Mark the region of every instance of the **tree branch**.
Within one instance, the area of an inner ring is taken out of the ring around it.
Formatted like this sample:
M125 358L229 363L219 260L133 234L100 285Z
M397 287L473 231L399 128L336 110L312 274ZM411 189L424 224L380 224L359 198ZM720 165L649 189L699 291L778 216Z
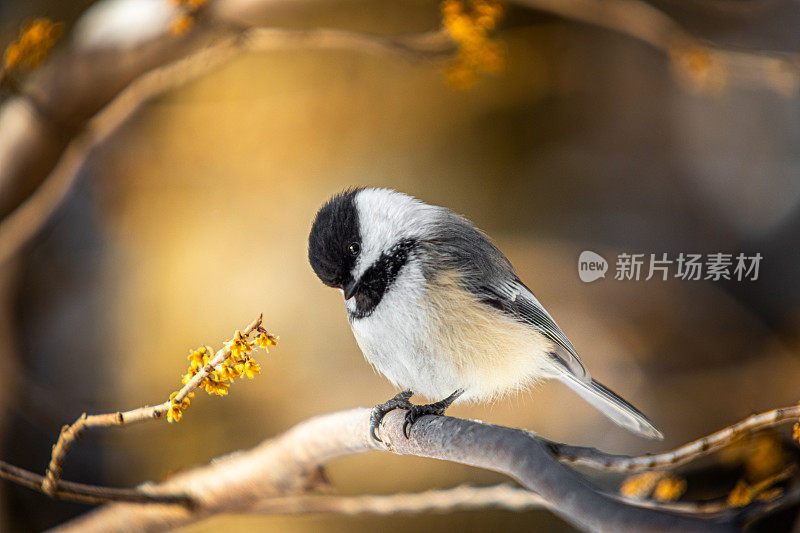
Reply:
M681 446L673 450L657 454L650 454L634 457L610 454L592 448L575 446L553 442L549 442L552 451L561 461L577 466L584 466L599 470L622 472L637 472L673 468L717 451L746 434L800 418L800 406L790 406L772 410L752 416L716 432Z
M331 29L299 30L257 27L245 29L207 30L215 35L215 41L183 58L153 69L131 83L90 119L85 126L75 131L74 136L48 177L33 194L0 222L0 264L10 257L37 232L70 190L90 153L114 133L117 128L153 97L205 75L244 52L259 52L296 47L327 49L354 49L365 53L394 55L406 58L440 57L453 50L453 42L441 31L391 37ZM9 138L16 132L23 137L42 130L42 139L24 141L28 144L49 140L51 134L48 130L54 129L62 135L73 135L63 131L64 118L55 117L38 101L43 98L23 92L4 104L5 116L0 115L0 124L5 124ZM15 178L3 174L15 171L15 164L0 169L0 185ZM11 145L0 136L0 156L9 148L8 158L19 159L19 154L11 154Z
M175 504L190 506L194 503L185 495L175 494L153 495L147 494L135 489L124 489L91 485L66 481L60 481L57 488L47 494L54 498L85 503L98 504L113 502ZM42 487L45 482L45 477L4 462L0 460L0 477L7 480L36 491L45 492Z
M219 513L237 513L264 512L281 506L298 508L304 504L272 499L298 495L304 493L319 466L339 457L384 448L393 453L448 460L505 473L539 496L547 506L573 524L586 529L627 530L727 531L736 529L735 516L729 514L708 517L692 513L689 507L659 507L652 502L637 502L599 491L551 454L550 444L525 431L454 418L425 416L415 424L410 440L402 436L403 411L395 411L386 416L381 432L385 447L373 442L368 435L369 409L355 409L317 417L300 424L286 433L251 450L232 454L175 476L162 483L144 485L140 488L150 494L184 493L198 503L192 511L179 506L111 504L62 526L58 531L114 531L124 527L148 531L159 531L188 524ZM328 499L311 500L318 509L343 509L352 504L336 504ZM367 505L363 499L355 507Z
M288 7L281 0L262 0L243 6L218 0L210 4L194 30L186 38L160 37L133 50L114 50L102 53L71 50L49 61L22 89L22 94L6 100L0 108L0 187L0 265L8 259L39 230L68 193L88 155L148 99L205 74L242 52L302 47L357 50L361 52L397 55L404 58L439 57L453 51L455 45L442 30L406 36L381 36L331 29L296 30L275 28L241 28L228 21L248 18L242 12L259 8L263 14ZM744 73L743 79L768 86L784 94L794 94L800 82L798 55L728 50L703 43L662 12L639 0L512 0L516 4L629 36L667 54L679 74L697 84L708 84L721 69L728 74ZM322 0L311 0L306 7L322 4ZM695 65L707 65L698 71Z

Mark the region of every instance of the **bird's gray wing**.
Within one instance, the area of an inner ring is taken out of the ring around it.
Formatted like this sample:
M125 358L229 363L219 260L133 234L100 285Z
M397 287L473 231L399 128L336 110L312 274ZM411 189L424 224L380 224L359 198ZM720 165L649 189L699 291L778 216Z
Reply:
M458 272L465 287L482 301L537 330L555 345L553 356L563 369L585 383L591 382L591 376L582 363L574 347L527 286L522 283L516 275L510 262L488 237L465 218L441 207L440 216L427 241L428 251L426 256L431 263L427 269L426 276L433 276L443 268Z
M513 279L505 280L498 280L495 284L482 286L476 293L484 303L488 304L520 321L530 325L540 332L543 336L555 344L556 348L552 355L568 372L580 380L589 383L592 379L590 374L583 364L576 350L563 332L527 286L514 275Z

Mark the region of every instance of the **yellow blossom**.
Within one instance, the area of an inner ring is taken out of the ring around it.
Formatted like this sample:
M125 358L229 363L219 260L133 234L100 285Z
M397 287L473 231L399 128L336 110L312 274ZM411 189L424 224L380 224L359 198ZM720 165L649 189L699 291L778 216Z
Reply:
M256 339L257 344L262 348L268 351L268 348L273 345L277 345L278 338L272 335L265 331L260 331Z
M170 34L177 36L182 36L190 31L194 24L194 18L189 14L182 14L173 19L170 25Z
M467 6L467 0L445 0L442 4L442 25L459 46L457 58L447 71L447 78L452 87L466 88L474 84L482 73L498 73L505 65L505 48L490 38L489 33L494 30L503 13L502 0L469 0L469 10Z
M248 360L244 365L243 373L250 379L252 379L261 372L260 366L252 360Z
M203 383L205 385L205 389L207 393L216 395L221 396L228 394L228 386L226 383L206 378Z
M744 480L740 480L728 496L727 501L728 504L733 507L740 507L748 504L754 499L754 492L751 486L747 484Z
M181 409L186 409L190 404L190 397L194 397L193 393L189 393L181 402L179 405L176 401L176 396L180 393L177 391L171 394L169 398L172 407L178 407Z
M220 370L218 371L219 381L232 381L236 377L238 377L235 369L230 367L226 360L220 367Z
M638 499L643 499L649 496L658 482L666 475L661 472L647 472L632 476L625 479L620 489L620 493L628 497Z
M6 48L4 54L4 64L6 69L13 70L22 67L33 68L43 61L62 32L62 25L45 18L40 18L33 21L24 26L18 39Z
M184 385L189 383L188 382L195 376L197 372L194 369L190 368L188 372L182 377L182 382Z
M233 339L229 343L229 349L231 353L230 357L235 360L242 360L253 348L253 347L245 336L241 332L237 331Z
M792 438L796 441L800 442L800 422L796 422L793 427L793 431Z
M207 363L208 359L208 353L206 347L202 347L191 351L187 357L190 363L191 367L195 369L199 369L203 367Z
M671 476L670 476L659 481L653 492L654 499L661 501L674 501L681 497L685 491L687 485L686 480Z
M771 499L782 492L782 488L773 485L788 478L795 472L795 466L790 466L782 471L752 485L749 484L743 480L739 481L729 495L727 499L728 504L733 507L740 507L749 504L755 499Z
M181 421L180 420L182 416L182 412L180 407L176 405L171 405L167 413L167 421L170 423Z

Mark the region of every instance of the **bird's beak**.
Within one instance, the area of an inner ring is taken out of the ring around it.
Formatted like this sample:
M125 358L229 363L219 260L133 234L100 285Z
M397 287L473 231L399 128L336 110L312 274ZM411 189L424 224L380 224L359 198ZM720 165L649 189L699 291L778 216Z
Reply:
M358 282L351 278L347 283L342 286L343 291L345 300L349 300L353 296L356 291L358 287Z

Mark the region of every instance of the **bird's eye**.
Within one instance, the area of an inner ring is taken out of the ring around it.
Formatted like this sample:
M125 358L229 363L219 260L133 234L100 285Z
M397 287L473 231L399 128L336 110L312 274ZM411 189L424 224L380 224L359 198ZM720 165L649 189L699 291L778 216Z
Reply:
M358 242L354 242L349 244L348 249L349 253L353 256L357 256L360 252L360 245Z

